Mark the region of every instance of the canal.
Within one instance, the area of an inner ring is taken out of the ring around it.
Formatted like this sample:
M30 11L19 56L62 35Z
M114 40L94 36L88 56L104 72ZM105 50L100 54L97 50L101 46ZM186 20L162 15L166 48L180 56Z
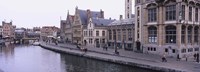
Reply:
M0 72L156 72L151 70L134 67L133 67L107 62L96 60L70 55L66 54L58 53L44 49L38 46L24 45L17 45L19 46L14 45L10 45L8 46L0 47Z

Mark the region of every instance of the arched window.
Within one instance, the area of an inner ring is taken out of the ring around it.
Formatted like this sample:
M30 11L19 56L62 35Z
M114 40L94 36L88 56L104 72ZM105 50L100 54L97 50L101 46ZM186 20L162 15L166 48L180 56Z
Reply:
M166 26L165 31L166 29L166 43L176 43L176 27L171 25L170 26Z
M194 42L197 43L198 43L199 37L198 39L199 35L199 31L198 33L199 27L196 26L194 29Z
M165 13L166 21L171 21L176 20L176 0L166 0L168 1L164 4L166 4L165 9L165 11L166 15Z
M188 29L188 43L191 43L192 41L192 26L189 26Z
M157 20L157 8L156 4L152 4L154 3L147 5L148 10L147 8L148 12L148 22L156 22Z
M157 41L157 28L155 26L152 26L148 27L148 39L149 43L156 43Z

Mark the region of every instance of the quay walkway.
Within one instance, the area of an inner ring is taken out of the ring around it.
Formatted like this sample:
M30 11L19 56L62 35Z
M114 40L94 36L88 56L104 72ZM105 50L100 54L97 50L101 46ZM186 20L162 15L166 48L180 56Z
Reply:
M200 72L200 64L195 62L192 58L187 61L183 60L179 61L176 61L176 58L167 58L167 62L162 62L161 60L161 56L151 54L139 53L138 53L131 51L117 50L119 51L119 55L117 55L114 53L114 49L107 48L109 49L107 50L103 50L103 48L96 48L88 46L84 46L89 50L87 52L81 51L77 48L76 47L75 45L71 44L60 44L56 45L52 43L50 43L40 42L40 46L41 46L44 48L55 51L60 52L76 55L85 57L95 59L111 62L116 63L122 64L139 67L144 68L161 71L168 72Z

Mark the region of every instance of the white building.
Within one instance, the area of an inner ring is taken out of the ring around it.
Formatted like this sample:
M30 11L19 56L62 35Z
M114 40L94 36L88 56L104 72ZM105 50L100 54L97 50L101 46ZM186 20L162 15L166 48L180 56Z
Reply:
M83 39L85 45L87 45L97 47L101 47L105 45L106 43L107 45L107 30L106 26L115 20L107 19L106 19L94 17L89 19L89 24L88 22L87 29L86 27L83 31L83 35L84 39L83 37L84 41Z

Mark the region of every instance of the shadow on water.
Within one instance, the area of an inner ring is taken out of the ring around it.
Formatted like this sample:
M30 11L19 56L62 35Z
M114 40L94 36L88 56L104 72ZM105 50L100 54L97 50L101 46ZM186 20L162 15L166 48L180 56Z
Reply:
M157 71L146 69L135 67L129 66L118 64L107 62L98 60L90 59L82 57L71 55L65 54L61 54L61 59L65 64L65 66L66 72L160 72L158 71Z

